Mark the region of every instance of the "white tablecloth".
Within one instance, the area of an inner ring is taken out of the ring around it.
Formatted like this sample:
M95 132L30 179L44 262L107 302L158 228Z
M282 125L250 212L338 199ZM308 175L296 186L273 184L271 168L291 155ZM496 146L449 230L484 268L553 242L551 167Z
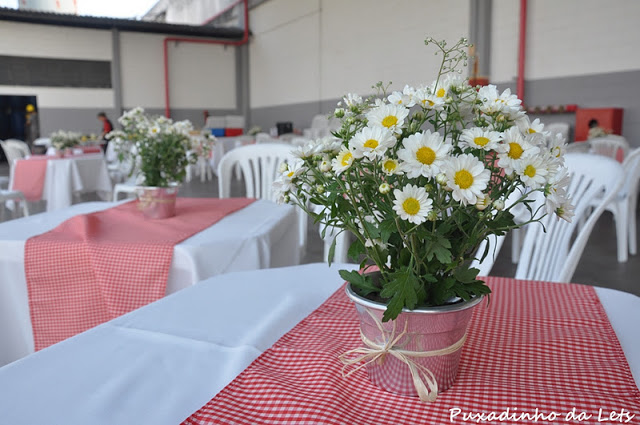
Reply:
M73 194L97 192L101 199L106 200L111 199L112 185L104 158L102 154L88 154L75 157L60 159L54 159L47 161L47 165L42 198L47 201L47 211L53 211L73 205Z
M175 246L167 287L167 295L215 275L235 271L287 266L299 264L298 229L296 214L293 206L279 205L268 201L258 200L249 206L226 217L214 225ZM69 208L16 220L0 224L0 366L32 353L34 349L24 266L24 247L27 239L50 230L67 219L76 215L108 208L116 204L95 202L75 205Z
M212 278L0 369L0 418L12 425L49 423L74 424L178 424L207 402L280 337L316 308L343 283L337 272L343 265L313 264L295 267L228 274ZM597 292L617 333L636 380L640 383L640 342L637 338L637 324L640 320L640 298L627 293L597 288Z

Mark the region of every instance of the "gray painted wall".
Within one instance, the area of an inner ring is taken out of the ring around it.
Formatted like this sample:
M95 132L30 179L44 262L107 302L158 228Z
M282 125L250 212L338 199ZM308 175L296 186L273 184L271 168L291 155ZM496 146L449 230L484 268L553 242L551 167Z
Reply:
M97 118L97 113L102 111L105 112L116 128L120 128L116 119L121 115L113 109L102 110L89 108L84 109L58 108L43 108L39 110L40 127L41 137L47 137L52 133L59 130L75 131L88 134L90 133L99 134L102 130L101 124ZM201 128L204 124L204 115L202 109L172 109L171 114L174 121L188 119L193 123L196 128ZM239 115L238 110L209 110L210 115ZM148 113L152 115L164 115L164 109L156 108L144 109Z
M529 81L525 83L526 104L530 106L541 106L575 104L583 108L598 108L615 107L624 108L623 127L623 134L632 146L640 146L640 83L640 70L634 71ZM295 128L301 129L308 128L314 115L321 113L326 114L332 112L340 99L324 101L301 103L251 109L251 125L257 125L266 131L280 121L292 121ZM543 123L559 122L568 122L574 129L575 123L575 114L540 114L531 115L531 119L540 118ZM515 93L516 81L509 83L495 83L502 91L508 87Z
M544 79L525 82L525 100L527 105L532 107L537 106L576 104L582 108L601 108L616 107L624 109L622 134L629 142L631 146L640 146L640 86L638 82L640 78L640 70L633 71L549 79ZM534 119L539 117L542 122L548 123L555 122L569 122L573 129L575 125L575 114L541 114L530 116ZM510 87L515 92L516 81L509 83L496 83L501 90Z

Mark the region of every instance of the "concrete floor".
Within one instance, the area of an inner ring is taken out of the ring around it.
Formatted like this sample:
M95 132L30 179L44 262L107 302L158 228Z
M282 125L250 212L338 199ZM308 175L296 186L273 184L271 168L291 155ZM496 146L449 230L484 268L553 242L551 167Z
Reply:
M633 293L640 296L640 255L630 256L627 263L617 263L615 229L611 214L606 211L596 225L594 229L572 280L575 282L611 288ZM197 197L218 197L217 179L203 183L198 179L183 185L180 190L180 196ZM309 225L307 249L303 259L303 263L323 262L323 243L319 236L317 229L310 220ZM507 237L494 266L491 274L498 276L513 276L517 267L511 261L511 238ZM237 180L232 186L232 196L243 196L243 187ZM32 214L44 211L44 202L30 204ZM81 196L77 201L89 201L96 200L94 195L89 194ZM3 162L0 166L0 176L9 174L7 164Z

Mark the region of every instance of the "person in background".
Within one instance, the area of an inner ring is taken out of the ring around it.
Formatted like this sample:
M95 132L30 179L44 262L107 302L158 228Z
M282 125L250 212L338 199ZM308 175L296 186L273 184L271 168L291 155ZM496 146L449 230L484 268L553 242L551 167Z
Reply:
M32 104L27 104L25 110L26 108L25 123L25 141L29 146L30 150L31 149L35 140L39 138L39 125L38 116L37 112Z
M103 127L99 139L103 142L104 148L104 152L106 153L109 140L107 134L113 130L113 126L111 122L108 118L105 112L101 112L97 114L97 118L101 121Z
M598 121L595 119L591 119L588 124L589 128L587 139L591 139L599 137L602 137L612 133L612 131L600 127Z

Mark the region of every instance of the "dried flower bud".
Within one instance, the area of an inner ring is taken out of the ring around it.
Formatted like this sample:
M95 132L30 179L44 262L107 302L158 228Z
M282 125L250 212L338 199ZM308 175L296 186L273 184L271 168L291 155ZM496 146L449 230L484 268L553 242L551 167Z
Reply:
M336 108L334 112L334 116L337 118L341 118L344 117L345 113L344 109L342 108Z
M321 172L328 172L330 169L331 171L331 164L329 161L325 160L324 160L320 163L319 168Z
M325 189L323 185L316 185L315 189L317 193L321 194L324 193Z
M432 184L426 184L424 187L427 192L429 192L433 191L434 188Z
M427 220L432 221L432 222L437 220L438 216L437 212L433 210L432 210L426 215Z
M387 183L382 183L379 187L379 192L382 194L386 194L390 192L391 188L389 184Z
M499 199L493 202L493 204L494 208L499 211L503 210L505 206L505 204L503 200Z
M290 197L288 194L284 196L284 203L289 203L290 201Z

